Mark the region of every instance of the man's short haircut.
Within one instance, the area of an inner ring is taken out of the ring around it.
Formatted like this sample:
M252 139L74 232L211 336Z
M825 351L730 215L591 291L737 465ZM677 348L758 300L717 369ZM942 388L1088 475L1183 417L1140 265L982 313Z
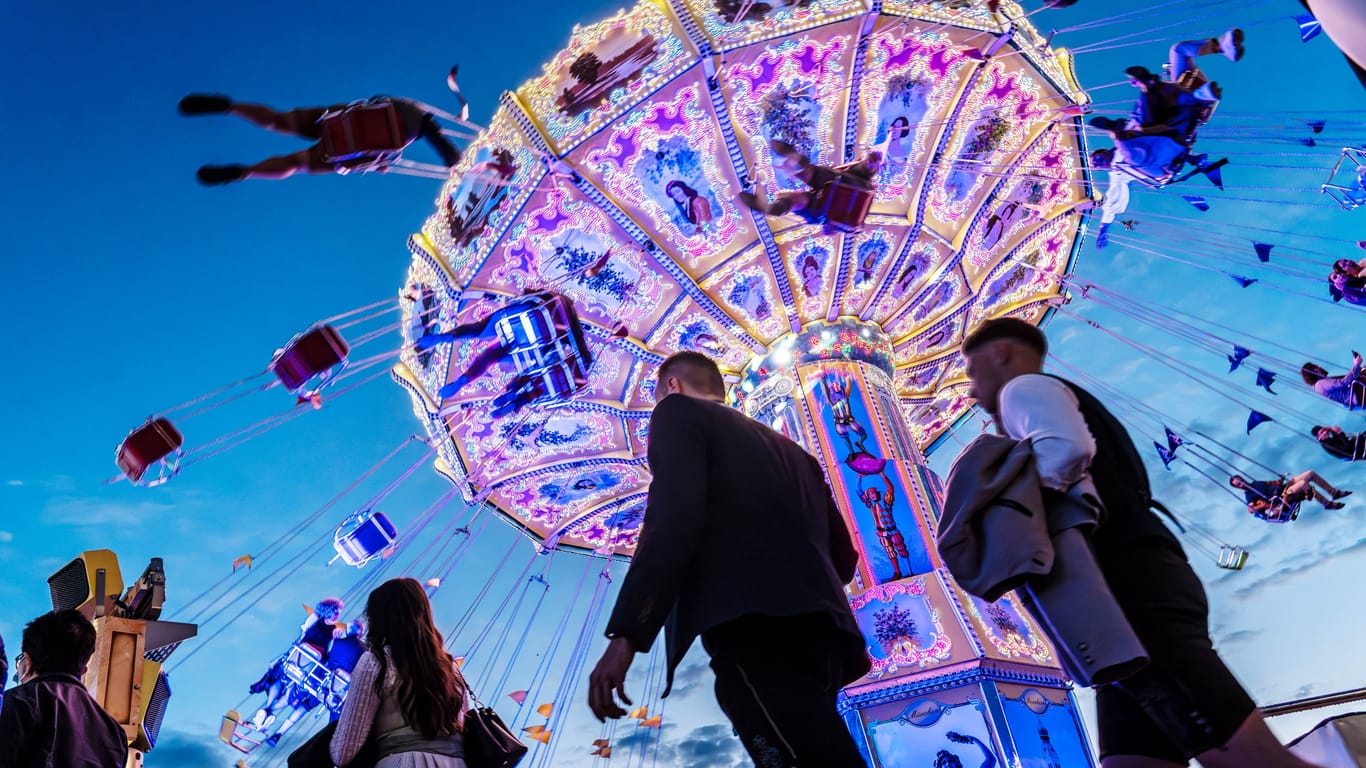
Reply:
M32 666L39 674L56 673L66 673L79 676L96 648L96 630L89 620L77 610L69 609L45 614L31 621L22 632L22 650Z
M659 366L657 380L662 387L672 377L681 379L691 388L705 393L720 396L725 396L725 384L717 364L707 356L695 351L681 351L670 356Z
M1034 350L1042 357L1046 355L1048 347L1046 337L1035 325L1015 318L1006 317L988 320L982 324L966 338L962 345L962 353L970 353L989 343L1002 340L1013 341L1023 344Z
M1146 83L1157 79L1157 76L1145 67L1141 66L1133 66L1126 68L1125 73L1129 77Z

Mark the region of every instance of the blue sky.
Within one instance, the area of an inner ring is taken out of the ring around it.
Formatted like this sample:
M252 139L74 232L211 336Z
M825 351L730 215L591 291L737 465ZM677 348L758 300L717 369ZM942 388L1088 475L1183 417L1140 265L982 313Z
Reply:
M248 161L302 146L230 118L181 119L173 107L183 94L202 89L281 106L328 103L388 92L448 105L443 73L458 61L475 120L487 119L499 94L531 76L567 41L571 27L610 15L619 3L444 4L386 19L373 4L24 4L0 33L0 63L11 74L3 88L10 118L0 122L8 157L0 309L10 330L0 340L11 373L0 382L7 436L0 486L1 631L16 653L20 627L47 607L45 577L84 548L111 547L132 577L152 555L166 558L171 619L242 554L258 551L419 428L403 390L379 381L153 490L101 485L113 473L112 448L143 416L263 368L275 348L314 320L395 295L409 263L403 240L429 214L438 189L432 182L404 177L306 177L205 190L192 180L199 163ZM1290 0L1222 4L1156 33L1137 23L1059 33L1058 43L1103 48L1117 34L1142 45L1080 54L1078 70L1086 86L1114 83L1128 64L1164 61L1167 39L1216 32L1246 13L1249 55L1242 63L1209 65L1227 96L1202 142L1208 152L1236 152L1225 197L1287 200L1304 206L1222 201L1212 187L1199 189L1215 206L1196 226L1184 220L1201 216L1170 195L1137 193L1132 211L1140 226L1105 252L1084 251L1076 272L1084 278L1285 344L1299 354L1348 364L1350 346L1360 346L1361 315L1289 292L1325 290L1275 274L1245 291L1223 276L1143 251L1205 264L1239 251L1188 238L1252 239L1249 227L1300 231L1329 241L1261 233L1267 240L1317 251L1316 261L1355 253L1341 242L1363 237L1362 214L1311 207L1327 201L1312 191L1333 161L1332 149L1301 147L1299 131L1272 127L1322 115L1330 119L1322 144L1361 143L1360 116L1323 111L1364 109L1362 92L1326 38L1302 45L1289 18L1301 8ZM1216 639L1259 702L1360 685L1366 675L1353 646L1366 621L1335 593L1360 579L1366 558L1358 501L1339 513L1308 510L1295 525L1274 528L1250 519L1219 489L1185 469L1166 474L1157 467L1158 495L1220 535L1254 551L1248 570L1232 575L1197 562L1213 600ZM286 587L274 591L176 671L165 736L148 765L230 765L236 756L213 740L218 718L292 637L303 603L346 590L359 575L310 557ZM1288 470L1315 467L1341 486L1366 488L1361 469L1331 461L1310 442L1274 424L1243 436L1244 409L1075 320L1060 316L1049 328L1059 356L1267 463ZM710 699L705 671L695 656L685 666L660 747L664 764L721 764L739 756ZM485 530L436 601L442 627L453 626L486 574L510 551L508 576L492 594L516 588L516 574L535 554L502 525ZM1252 375L1225 376L1219 357L1083 299L1070 309L1185 361L1197 378L1246 398ZM184 425L191 443L289 405L274 391ZM1303 435L1302 413L1358 431L1362 419L1315 400L1287 380L1276 400L1284 421ZM448 486L424 468L385 504L397 520L410 520ZM545 616L565 610L585 561L561 556L548 570L553 587ZM1110 5L1094 0L1037 17L1044 28L1088 23ZM583 746L599 734L584 718L581 686L570 703ZM1133 92L1119 86L1093 91L1097 102L1128 100ZM587 763L586 751L565 746L564 764ZM1280 726L1288 735L1319 718L1313 713ZM537 628L526 647L549 649L550 635ZM375 492L393 472L361 488L349 503ZM933 464L946 466L957 444L947 440ZM625 725L615 735L622 753L631 754ZM415 461L421 452L409 447L395 465ZM1245 274L1259 274L1247 246ZM645 688L643 658L633 690ZM1269 110L1302 110L1272 121Z

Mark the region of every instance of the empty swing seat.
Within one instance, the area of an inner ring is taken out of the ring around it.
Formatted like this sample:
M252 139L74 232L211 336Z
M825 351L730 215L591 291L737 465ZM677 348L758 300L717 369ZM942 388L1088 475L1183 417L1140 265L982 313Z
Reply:
M328 324L315 326L290 340L269 366L288 391L297 394L317 378L344 362L349 352L348 344L337 330Z
M334 548L341 559L349 565L359 567L380 556L397 541L397 530L384 513L367 511L350 516L334 533Z
M328 161L341 162L397 155L412 139L406 135L396 105L388 99L355 103L324 114L319 120L322 147Z
M150 419L134 430L121 442L116 451L116 463L121 472L134 484L141 483L148 469L160 462L166 470L150 484L162 482L175 472L175 460L183 443L183 436L167 419L158 417Z
M1226 545L1222 545L1216 564L1219 568L1230 570L1241 570L1245 565L1249 555L1245 548L1240 546Z

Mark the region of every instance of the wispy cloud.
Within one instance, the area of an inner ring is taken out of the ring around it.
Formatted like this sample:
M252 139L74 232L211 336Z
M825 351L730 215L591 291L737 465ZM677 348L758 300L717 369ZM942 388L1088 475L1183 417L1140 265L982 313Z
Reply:
M13 541L14 537L13 533L8 531L0 530L0 543L9 543Z
M84 497L68 497L49 500L42 513L44 523L52 525L96 526L103 525L143 525L164 519L174 509L172 505L145 500L137 501L115 501Z
M6 485L10 487L20 487L24 486L24 481L16 479L11 480L7 481Z

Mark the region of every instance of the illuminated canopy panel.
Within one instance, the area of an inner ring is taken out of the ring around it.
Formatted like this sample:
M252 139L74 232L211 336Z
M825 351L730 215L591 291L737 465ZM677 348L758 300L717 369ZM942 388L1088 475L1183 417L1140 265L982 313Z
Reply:
M1047 47L1011 1L993 15L982 3L849 0L646 0L608 20L576 29L568 46L535 78L509 94L445 185L434 213L409 243L414 261L402 293L404 350L394 376L408 388L440 451L439 469L552 545L632 551L650 478L644 452L656 365L669 353L690 348L711 355L736 376L780 339L810 322L848 317L879 324L893 338L896 387L915 440L924 449L969 408L958 346L967 330L989 316L1015 315L1037 323L1062 292L1058 280L1071 261L1088 192L1077 119L1062 109L1085 101L1065 52ZM483 347L474 342L416 352L412 343L425 332L487 316L499 301L537 287L555 289L573 298L595 358L587 385L574 399L493 419L487 401L502 390L512 371L495 368L449 399L436 395ZM737 202L736 194L757 185L771 194L802 187L779 169L770 141L787 141L820 165L849 163L876 149L885 157L871 211L857 233L833 234L794 218L762 217Z

